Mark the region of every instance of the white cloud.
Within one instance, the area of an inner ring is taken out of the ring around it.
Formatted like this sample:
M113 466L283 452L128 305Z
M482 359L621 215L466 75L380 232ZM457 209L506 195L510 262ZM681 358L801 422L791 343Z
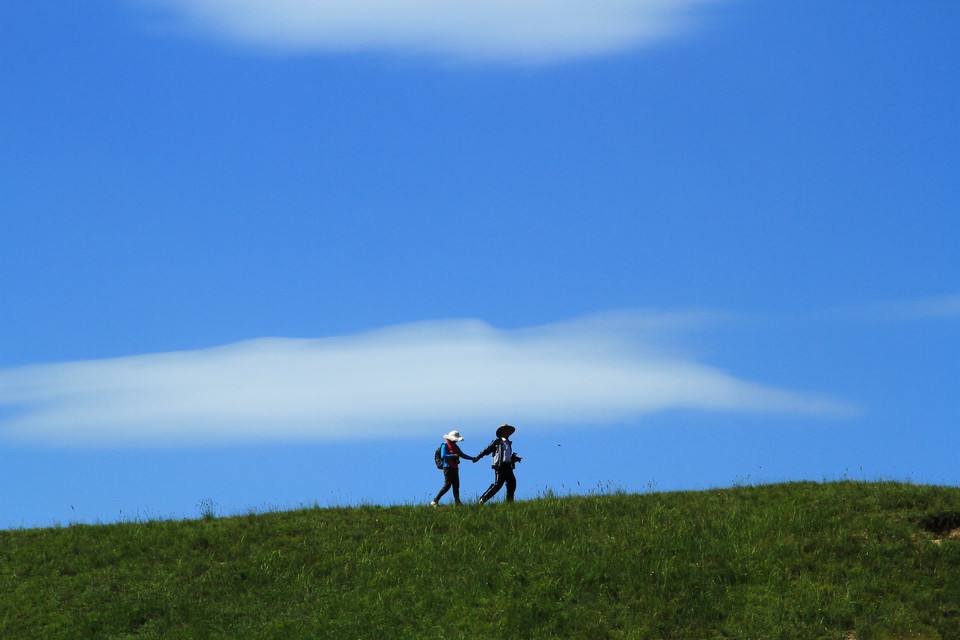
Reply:
M456 425L488 428L505 420L540 429L559 424L599 424L672 408L833 413L845 411L845 406L822 398L766 388L679 356L662 346L671 331L690 324L691 316L640 317L627 315L510 331L497 330L478 320L418 323L351 336L316 339L259 339L210 349L32 366L0 370L0 406L14 407L14 414L0 423L0 432L9 438L63 445L231 443L262 440L399 438L435 435Z
M540 62L612 52L642 46L680 33L695 20L695 9L709 0L140 0L172 11L190 27L241 43L283 50L362 51L370 50L427 53L463 58Z

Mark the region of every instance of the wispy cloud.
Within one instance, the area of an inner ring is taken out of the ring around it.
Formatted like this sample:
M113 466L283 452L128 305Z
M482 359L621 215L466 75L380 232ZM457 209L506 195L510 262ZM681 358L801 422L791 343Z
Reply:
M0 433L9 438L61 445L183 444L304 439L355 439L434 435L455 425L487 427L505 419L541 429L558 424L597 424L673 408L715 410L837 413L846 407L824 398L767 388L694 361L666 346L670 333L689 326L695 317L624 315L509 331L498 330L480 321L429 322L400 326L357 335L316 339L259 339L211 349L42 365L0 370L0 406L14 407L15 413L0 424Z
M195 0L139 0L172 11L189 26L238 43L283 50L384 51L439 54L446 57L541 62L608 53L642 46L682 33L694 22L696 9L710 0Z
M955 294L917 300L909 303L905 303L900 306L900 310L902 314L916 318L960 318L960 294Z
M886 322L897 321L910 321L960 318L960 294L947 294L944 295L906 300L881 302L840 308L834 311L834 315L842 317L849 317L860 321L869 320Z

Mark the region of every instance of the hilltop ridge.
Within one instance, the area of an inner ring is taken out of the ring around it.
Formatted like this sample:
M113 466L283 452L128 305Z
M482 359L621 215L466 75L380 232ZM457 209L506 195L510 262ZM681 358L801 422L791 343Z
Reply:
M949 535L960 523L960 489L892 483L796 483L693 492L557 497L477 508L373 507L314 509L185 521L158 521L0 532L0 638L25 638L637 638L960 638L960 542Z

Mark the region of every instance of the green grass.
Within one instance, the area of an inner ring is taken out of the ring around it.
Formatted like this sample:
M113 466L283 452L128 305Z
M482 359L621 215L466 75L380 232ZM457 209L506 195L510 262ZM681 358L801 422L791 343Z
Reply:
M0 532L0 638L379 638L678 638L853 638L864 639L960 638L960 543L923 528L949 529L960 511L960 489L902 484L841 482L827 484L799 483L683 493L546 498L512 505L432 509L425 507L314 509L192 521L161 521Z

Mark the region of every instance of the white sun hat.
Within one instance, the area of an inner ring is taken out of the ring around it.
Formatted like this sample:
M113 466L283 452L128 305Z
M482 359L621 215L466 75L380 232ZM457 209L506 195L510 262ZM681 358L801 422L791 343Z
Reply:
M456 430L452 430L447 434L444 435L443 438L450 441L457 442L464 440L464 437L460 433L460 432Z

